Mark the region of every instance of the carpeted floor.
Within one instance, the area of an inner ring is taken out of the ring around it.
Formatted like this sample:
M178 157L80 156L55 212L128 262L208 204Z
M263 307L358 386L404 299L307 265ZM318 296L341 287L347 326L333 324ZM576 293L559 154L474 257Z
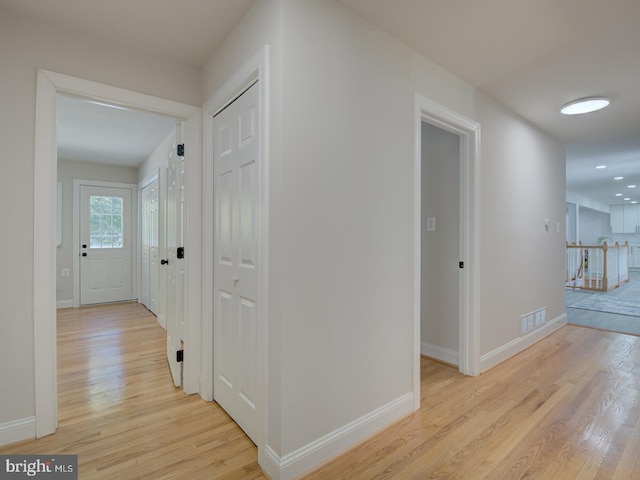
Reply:
M566 294L568 323L576 325L636 335L640 336L640 271L631 271L630 282L606 294L567 289Z

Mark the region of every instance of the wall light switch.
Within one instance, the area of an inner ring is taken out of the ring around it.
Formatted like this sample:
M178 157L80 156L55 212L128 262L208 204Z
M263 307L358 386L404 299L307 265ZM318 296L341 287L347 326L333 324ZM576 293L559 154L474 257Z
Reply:
M63 268L61 274L62 272L62 277L69 277L70 275L70 269L68 268Z
M427 220L427 231L435 231L436 229L436 218L434 217L428 217Z

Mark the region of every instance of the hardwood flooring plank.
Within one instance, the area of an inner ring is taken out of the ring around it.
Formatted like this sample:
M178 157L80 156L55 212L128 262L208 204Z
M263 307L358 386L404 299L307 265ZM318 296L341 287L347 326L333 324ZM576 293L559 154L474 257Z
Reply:
M640 479L640 338L568 325L513 358L478 377L464 377L453 367L421 358L421 408L303 478L319 480L425 479L438 478L466 480L485 479ZM0 448L0 453L56 453L79 454L79 476L84 480L120 479L261 480L268 478L257 464L257 448L218 405L185 394L173 386L165 357L166 335L149 312L135 303L60 310L58 325L59 430L53 435Z

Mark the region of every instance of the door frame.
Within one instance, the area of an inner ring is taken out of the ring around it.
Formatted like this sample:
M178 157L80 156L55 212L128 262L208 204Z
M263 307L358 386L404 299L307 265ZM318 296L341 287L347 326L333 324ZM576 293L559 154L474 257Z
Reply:
M460 140L460 248L461 256L460 261L464 261L464 268L460 270L459 316L459 371L467 375L478 375L480 371L479 336L480 301L480 216L481 212L480 195L480 124L444 106L416 93L414 99L414 137L415 141L414 164L414 244L413 248L414 286L413 372L414 407L419 409L420 401L420 353L421 331L421 247L422 243L421 224L422 220L421 203L422 180L421 182L422 160L421 124L425 122L459 136Z
M195 393L199 391L201 348L201 290L199 286L201 278L201 247L202 243L201 216L202 181L201 130L202 117L200 108L104 84L45 70L39 69L37 73L35 135L34 180L34 291L35 401L36 437L40 437L54 433L57 427L56 296L56 225L57 143L57 95L61 93L84 97L168 116L184 121L187 126L187 158L190 163L187 175L187 213L186 226L187 242L185 246L187 267L187 284L185 300L185 315L189 320L186 327L185 344L190 352L185 357L185 393Z
M269 48L266 44L218 90L203 106L203 174L204 180L203 205L208 205L206 210L210 213L214 200L213 157L214 149L213 118L257 81L259 110L258 126L260 134L258 153L259 162L258 183L261 189L259 214L261 237L259 241L260 249L259 258L261 271L258 282L258 294L260 321L258 333L258 347L259 377L256 407L258 411L259 425L256 437L260 464L266 444L267 419L268 367L268 287L269 215ZM213 252L214 230L213 214L203 216L203 263L204 267L202 281L203 300L202 309L203 320L202 325L203 356L202 375L202 394L205 400L212 401L214 396L213 377L213 271L214 265Z
M73 249L72 253L73 257L73 307L77 309L80 305L80 243L80 190L81 186L111 187L118 188L127 189L131 191L131 228L132 252L131 265L132 289L131 291L132 299L137 299L139 295L139 286L138 282L133 280L139 277L140 268L138 250L137 246L139 242L138 217L138 198L139 194L137 185L125 183L73 179Z

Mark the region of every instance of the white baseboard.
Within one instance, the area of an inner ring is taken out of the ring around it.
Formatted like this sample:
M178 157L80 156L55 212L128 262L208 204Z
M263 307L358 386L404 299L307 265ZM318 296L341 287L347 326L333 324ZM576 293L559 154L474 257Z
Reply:
M459 353L454 350L434 345L427 342L421 342L421 355L438 360L445 363L452 365L459 366Z
M567 324L567 315L565 313L548 322L541 327L504 345L493 351L481 356L480 363L480 369L481 373L486 371L528 348L560 328Z
M35 438L36 434L35 417L29 417L1 424L0 425L0 446L1 446L21 441L28 439Z
M57 303L57 309L68 308L73 308L74 306L74 300L72 299L68 299L70 300L58 300Z
M413 393L409 393L397 399L293 452L280 457L271 447L267 445L261 459L260 465L273 480L290 480L310 471L347 450L397 420L413 411Z

